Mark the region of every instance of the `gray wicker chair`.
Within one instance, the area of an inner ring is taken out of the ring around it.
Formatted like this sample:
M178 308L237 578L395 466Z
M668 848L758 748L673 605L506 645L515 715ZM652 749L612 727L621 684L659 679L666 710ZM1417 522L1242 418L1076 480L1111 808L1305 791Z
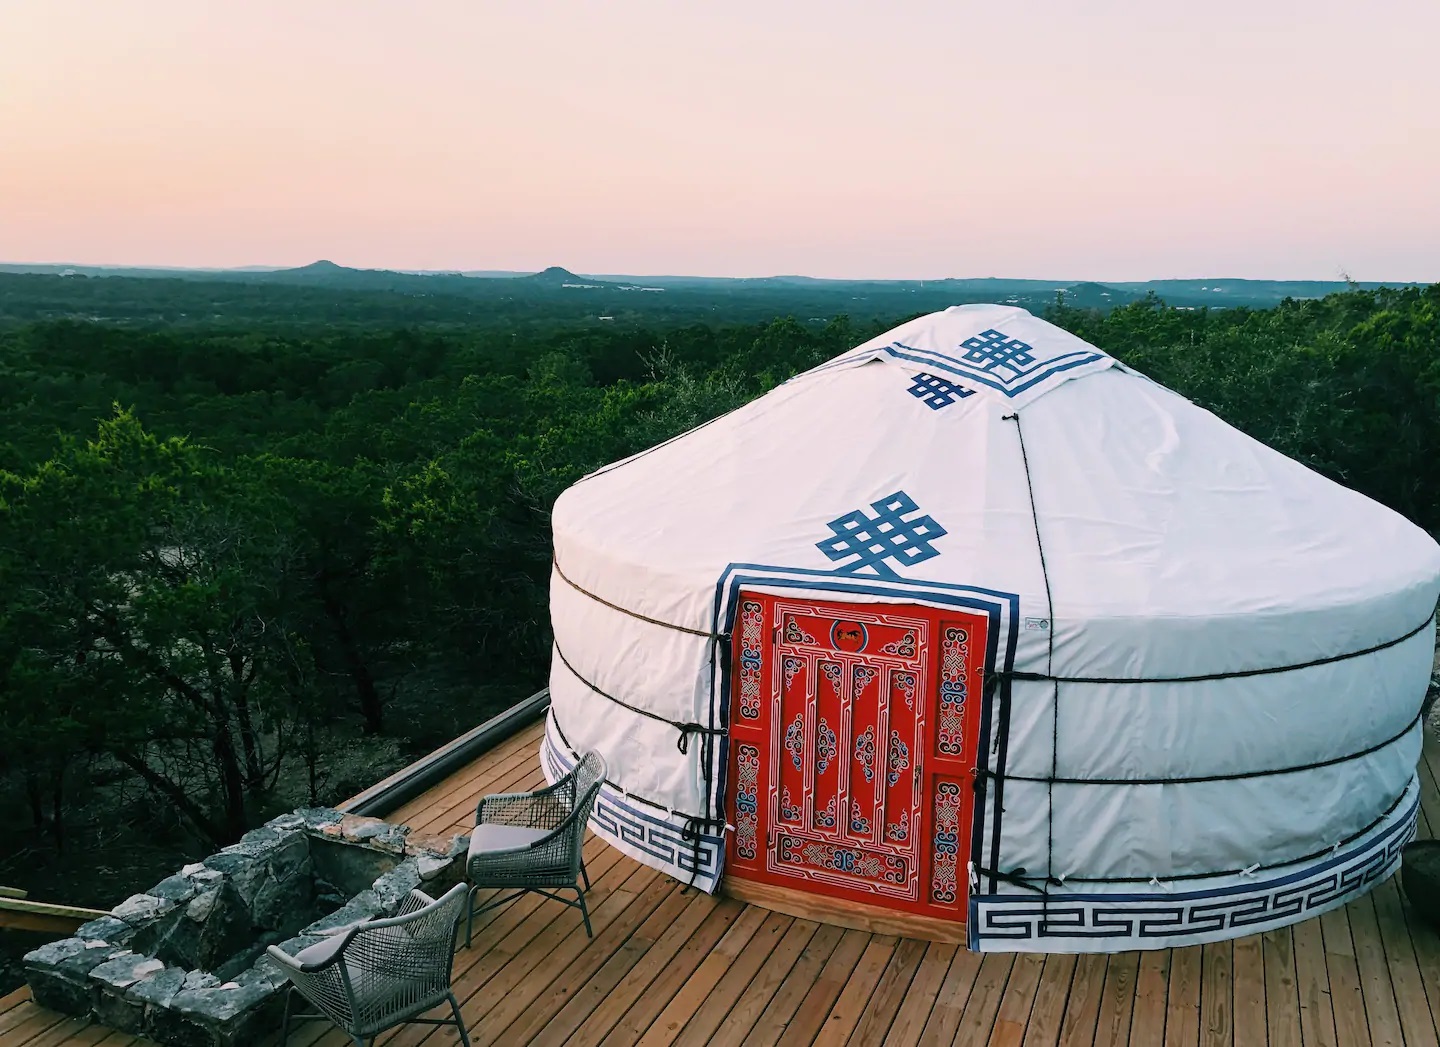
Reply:
M417 889L410 892L397 917L364 921L292 956L271 945L266 952L293 985L287 994L281 1044L287 1043L291 1019L329 1018L363 1047L381 1032L404 1023L457 1026L462 1044L470 1044L450 982L457 931L468 891L462 882L436 901ZM318 1008L318 1013L291 1014L291 1001L296 992ZM418 1016L447 1001L454 1017L424 1018Z
M597 752L584 752L571 772L552 786L534 792L485 796L479 801L467 859L470 899L466 930L466 947L470 946L474 917L532 891L580 910L587 935L593 936L584 892L591 887L583 859L584 829L606 773L605 761ZM473 899L482 888L497 888L509 892L476 908ZM572 901L556 892L574 890L577 899Z

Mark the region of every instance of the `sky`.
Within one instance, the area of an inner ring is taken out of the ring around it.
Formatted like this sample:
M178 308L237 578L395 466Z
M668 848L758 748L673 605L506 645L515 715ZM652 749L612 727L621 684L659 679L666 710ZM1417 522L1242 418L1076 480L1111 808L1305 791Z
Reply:
M868 0L616 0L588 3L535 0L246 0L245 4L182 0L0 0L0 261L189 266L300 265L322 258L369 268L537 270L554 264L585 273L911 278L990 276L1114 280L1205 276L1440 281L1440 4L1435 0L1044 0Z

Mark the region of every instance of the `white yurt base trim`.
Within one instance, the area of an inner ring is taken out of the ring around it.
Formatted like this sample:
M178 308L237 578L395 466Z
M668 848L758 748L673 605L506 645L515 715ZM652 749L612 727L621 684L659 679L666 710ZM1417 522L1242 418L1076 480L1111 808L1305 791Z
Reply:
M1402 848L1414 837L1419 803L1419 779L1413 777L1399 803L1368 832L1333 853L1254 876L1216 876L1212 882L1191 880L1185 890L1168 891L1158 883L1143 894L1126 884L1127 893L1052 893L1047 905L1034 893L972 896L968 932L970 948L977 951L1014 952L1106 952L1186 946L1231 939L1300 922L1336 908L1369 891L1399 868Z
M590 829L624 854L709 893L714 893L718 886L724 849L724 838L704 831L692 836L688 830L688 816L681 812L668 811L626 795L606 781L602 786L589 822ZM568 774L578 757L563 740L556 726L553 709L547 713L545 733L541 748L542 770L551 785Z

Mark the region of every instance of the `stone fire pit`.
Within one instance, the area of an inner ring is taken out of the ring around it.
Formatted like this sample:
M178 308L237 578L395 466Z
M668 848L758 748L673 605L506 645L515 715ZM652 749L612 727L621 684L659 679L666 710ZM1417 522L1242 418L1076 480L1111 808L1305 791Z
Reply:
M278 817L202 862L190 865L79 929L74 937L48 944L24 957L26 977L37 1004L68 1014L91 1015L106 1026L180 1047L228 1047L255 1042L278 1023L287 981L264 956L265 946L276 943L291 954L368 918L394 915L412 887L436 897L462 878L467 836L413 837L408 827L316 807Z

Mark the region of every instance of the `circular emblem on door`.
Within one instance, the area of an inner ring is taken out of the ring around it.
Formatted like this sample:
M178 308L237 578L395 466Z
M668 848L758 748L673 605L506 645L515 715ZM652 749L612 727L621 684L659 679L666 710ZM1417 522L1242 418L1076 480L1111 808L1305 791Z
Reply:
M864 624L850 621L837 620L832 624L831 633L831 645L834 650L851 653L858 653L864 651L868 641L868 632Z

